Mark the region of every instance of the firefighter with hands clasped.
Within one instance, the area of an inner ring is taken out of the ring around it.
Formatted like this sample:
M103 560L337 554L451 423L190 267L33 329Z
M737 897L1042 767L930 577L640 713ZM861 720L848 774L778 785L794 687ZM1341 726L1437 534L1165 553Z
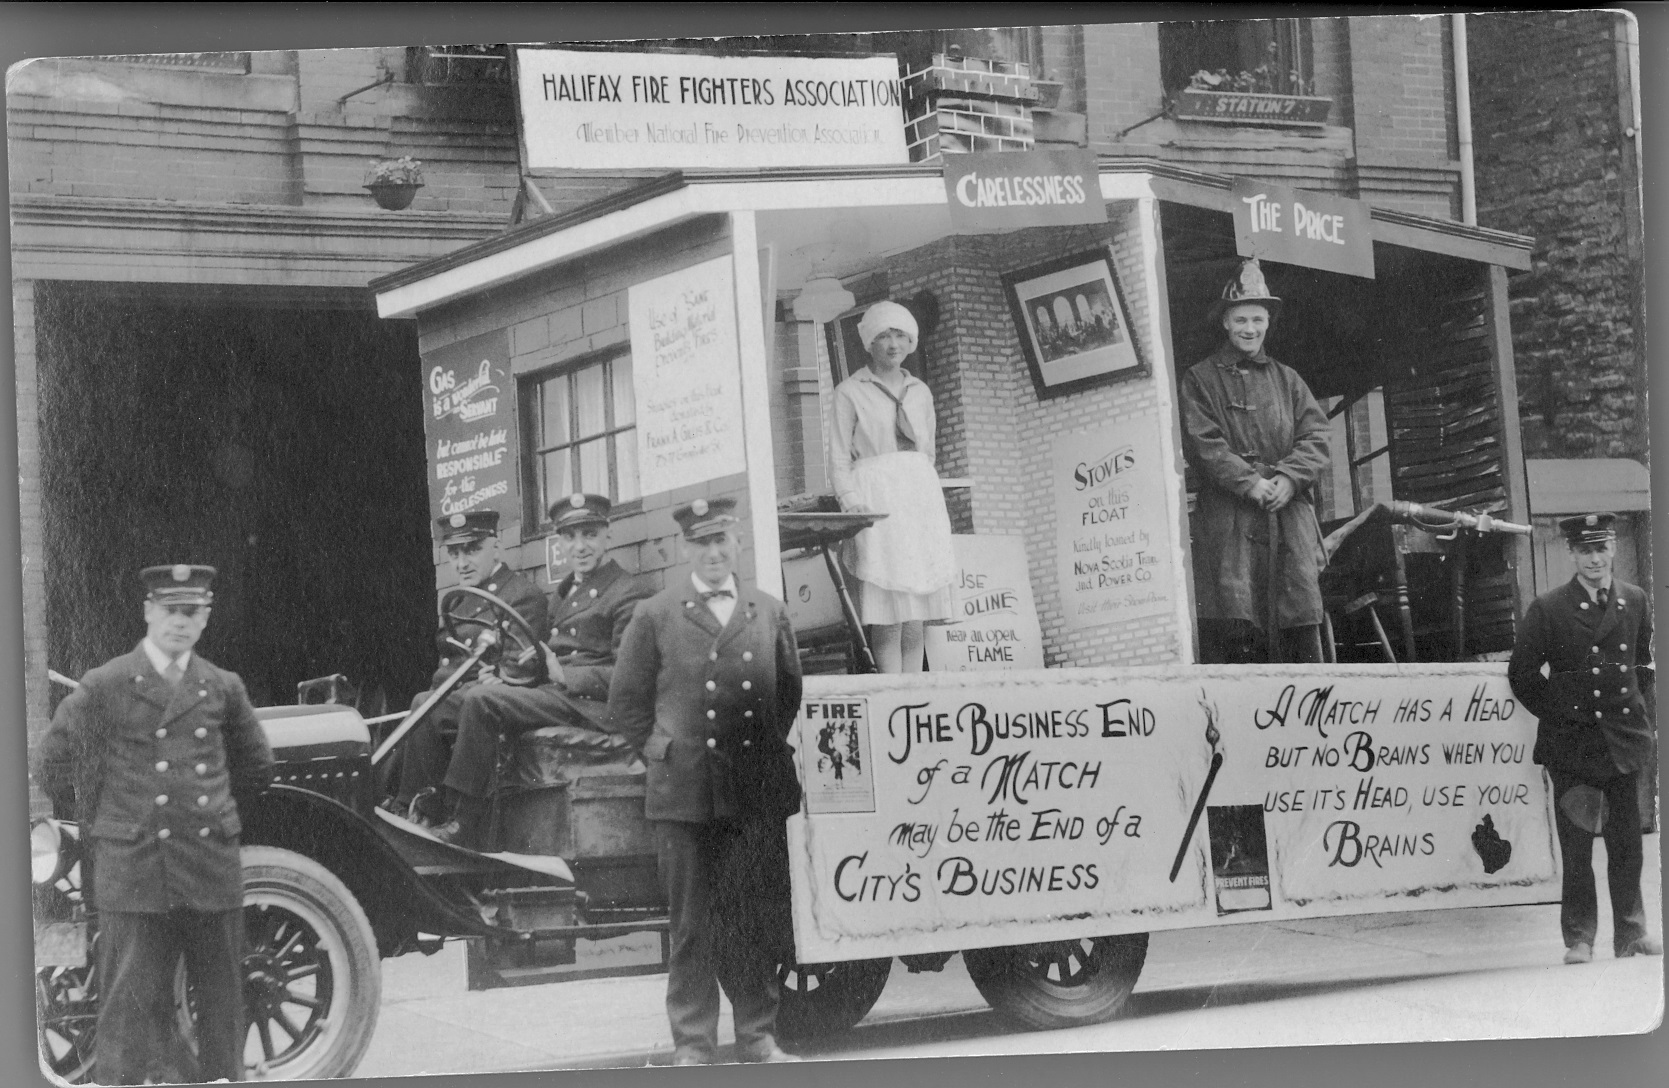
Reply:
M1662 940L1648 935L1641 883L1643 861L1639 774L1654 765L1653 682L1651 601L1641 588L1614 578L1615 514L1593 513L1563 519L1560 524L1578 571L1571 580L1534 600L1519 627L1508 670L1513 693L1539 722L1532 759L1546 769L1552 783L1563 872L1561 923L1567 965L1591 962L1598 924L1597 894L1592 864L1593 838L1604 837L1613 925L1613 948L1615 956L1662 955Z
M738 1055L745 1062L797 1061L778 1047L775 1036L779 995L776 963L793 952L784 819L800 808L800 790L786 737L800 705L801 679L796 642L783 604L739 583L734 571L740 554L734 499L696 500L675 510L693 571L638 607L622 644L610 691L610 708L617 728L642 748L648 765L645 813L655 829L658 863L671 914L667 1004L677 1064L705 1064L715 1058L720 984L733 1004Z
M553 588L548 642L542 647L547 679L536 686L480 684L461 696L458 737L443 779L451 802L451 818L433 831L437 838L456 845L479 847L502 741L532 730L555 727L564 746L580 748L626 748L609 723L607 699L617 651L638 602L653 595L653 586L609 558L611 501L603 495L576 493L553 504L549 513L566 554L570 572Z
M1200 476L1197 513L1194 518L1194 558L1202 663L1248 663L1259 659L1321 662L1320 625L1324 616L1318 576L1326 558L1313 502L1314 485L1329 463L1328 420L1301 376L1263 351L1265 337L1282 304L1270 293L1257 260L1248 259L1211 309L1210 321L1224 327L1225 343L1184 375L1180 397L1186 458ZM1272 629L1279 631L1278 646L1267 645Z
M444 516L436 520L442 542L460 585L479 588L500 598L518 613L535 633L546 630L548 622L547 599L536 584L501 561L498 534L499 514L491 509ZM439 823L445 816L431 799L447 769L454 737L458 734L463 697L474 685L499 683L501 677L477 665L475 672L430 711L400 744L398 787L384 808L422 824ZM436 637L441 659L428 690L414 697L412 710L419 708L468 656L468 650L451 642L444 625ZM473 639L491 620L491 605L471 595L454 606L460 633ZM480 625L467 622L471 616L482 616Z
M240 678L192 653L209 620L214 568L181 564L144 569L146 635L134 650L88 672L59 707L40 747L37 777L58 815L77 818L90 845L91 873L83 877L98 919L97 969L101 987L94 1078L104 1084L139 1084L175 1057L159 1053L171 1043L159 1010L172 1010L175 968L182 956L197 1001L198 1074L202 1080L244 1080L243 907L239 807L266 790L274 772L274 759Z

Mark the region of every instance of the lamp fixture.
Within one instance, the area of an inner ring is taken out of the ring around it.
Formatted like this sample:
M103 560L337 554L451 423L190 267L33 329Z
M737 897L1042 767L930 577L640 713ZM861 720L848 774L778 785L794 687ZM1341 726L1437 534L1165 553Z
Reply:
M838 279L824 276L812 279L806 282L793 304L794 316L803 321L813 321L826 324L856 305L856 299L852 292L846 290Z

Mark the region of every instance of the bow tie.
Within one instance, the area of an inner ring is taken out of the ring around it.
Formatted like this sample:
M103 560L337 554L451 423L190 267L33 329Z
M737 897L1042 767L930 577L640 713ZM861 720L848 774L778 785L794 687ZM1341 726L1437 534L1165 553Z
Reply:
M734 599L735 595L733 591L729 589L715 589L701 592L701 599L705 602L717 597L725 597Z

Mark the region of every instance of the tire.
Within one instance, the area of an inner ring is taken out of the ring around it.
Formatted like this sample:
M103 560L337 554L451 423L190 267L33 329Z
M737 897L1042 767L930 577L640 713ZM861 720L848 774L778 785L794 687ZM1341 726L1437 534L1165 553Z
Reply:
M983 997L998 1013L1028 1029L1053 1029L1101 1023L1117 1018L1125 1010L1145 961L1149 934L1139 933L1120 936L1078 939L1040 944L965 951L964 958L972 980Z
M780 1000L777 1021L777 1033L781 1042L794 1043L845 1032L861 1021L879 999L890 973L892 959L881 959L808 965L784 963L778 965Z
M258 1078L284 1080L337 1078L351 1075L371 1041L380 1007L380 964L373 929L354 897L336 876L316 861L295 852L267 846L242 847L245 937L245 1000L250 1032L245 1056Z

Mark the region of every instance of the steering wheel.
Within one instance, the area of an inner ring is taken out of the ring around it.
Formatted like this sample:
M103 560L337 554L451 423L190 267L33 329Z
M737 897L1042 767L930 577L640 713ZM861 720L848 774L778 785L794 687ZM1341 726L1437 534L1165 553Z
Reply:
M483 664L494 664L507 653L510 660L529 670L542 682L545 670L541 639L522 616L509 604L495 595L477 587L459 586L446 591L441 598L440 613L448 638L459 645L470 641L463 636L461 625L484 626L496 632L499 641L482 656ZM458 610L471 596L488 605L488 611L465 615Z

